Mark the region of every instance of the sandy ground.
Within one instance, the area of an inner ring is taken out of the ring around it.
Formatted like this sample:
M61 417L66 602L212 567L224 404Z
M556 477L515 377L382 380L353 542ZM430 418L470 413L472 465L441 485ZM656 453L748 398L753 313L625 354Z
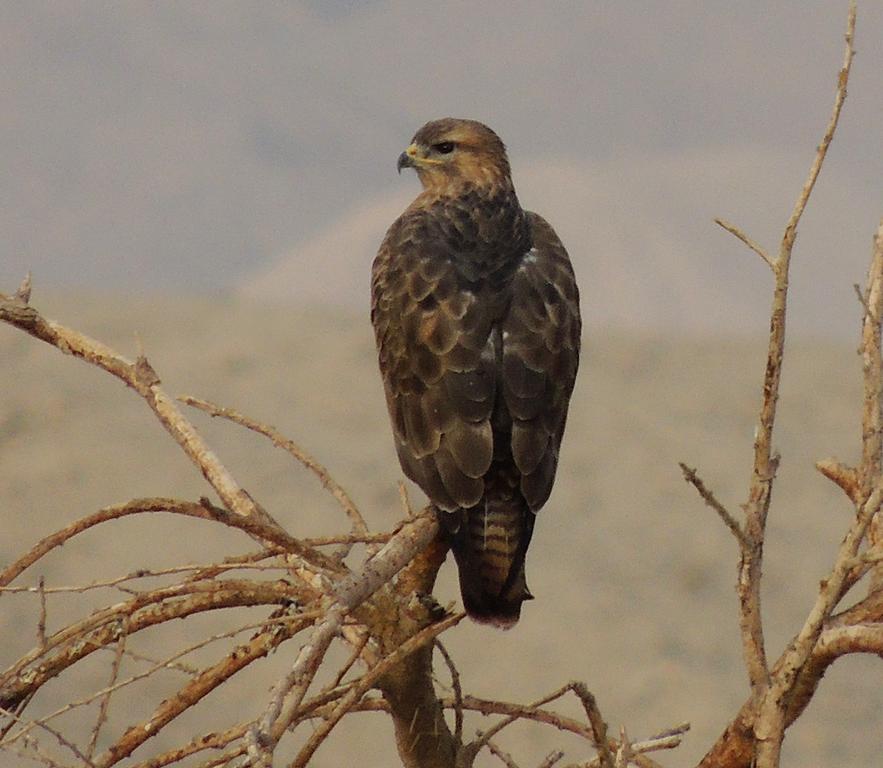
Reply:
M614 729L624 723L635 738L687 719L694 727L680 751L661 757L666 766L692 765L705 751L746 696L734 594L736 549L730 535L679 476L678 460L698 466L704 479L735 512L746 494L765 340L666 338L589 329L556 489L540 516L528 563L528 578L535 597L516 629L504 633L465 622L443 638L460 667L464 688L473 694L527 702L573 678L586 681ZM200 395L272 423L321 459L358 502L373 527L388 530L399 516L396 482L401 475L392 450L367 317L291 310L224 300L127 300L105 297L43 297L37 290L34 302L48 315L134 356L137 335L170 393ZM0 329L0 559L4 563L44 534L104 505L150 494L195 498L208 489L142 403L120 383L5 326ZM851 347L806 342L788 346L776 444L783 457L771 515L763 596L769 652L774 657L800 625L851 516L838 490L813 470L813 461L830 455L854 461L859 449L859 361ZM197 521L160 516L122 522L65 547L19 581L30 585L43 573L49 586L90 581L139 568L204 561L252 548L252 542ZM784 766L867 766L883 764L883 679L877 659L849 658L831 669L809 710L786 738ZM344 527L342 515L313 477L253 435L195 414L194 420L244 486L296 535L328 533ZM172 726L163 744L186 740L199 728L235 722L260 705L271 682L297 649L291 642L235 689L210 696L193 715ZM379 714L352 716L313 760L315 766L397 765L389 723ZM34 598L4 596L0 619L0 667L34 644L36 615ZM576 743L548 729L520 725L499 739L523 767L534 765L559 744L573 761L585 756ZM170 673L116 702L108 733L118 732L150 710L148 697L169 695L182 678ZM101 686L107 669L95 662L51 685L33 711L48 711L78 686ZM250 616L225 614L223 622L194 619L148 635L142 649L173 634L194 638ZM49 601L49 630L58 629L70 610L88 611L88 599ZM442 602L457 599L453 564L447 563L437 593ZM217 658L210 648L197 655L197 663ZM155 746L150 742L134 755L143 760ZM73 733L90 721L69 720Z

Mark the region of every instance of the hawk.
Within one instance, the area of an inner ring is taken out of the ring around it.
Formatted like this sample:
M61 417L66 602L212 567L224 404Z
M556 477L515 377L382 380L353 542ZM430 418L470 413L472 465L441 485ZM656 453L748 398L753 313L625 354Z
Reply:
M513 186L505 146L495 132L477 121L446 118L424 124L398 159L398 169L414 168L424 189L388 230L373 264L371 314L397 453L404 473L422 488L435 508L458 564L461 592L466 612L477 621L508 627L518 622L522 601L532 598L525 580L525 558L537 513L550 496L578 365L581 325L577 284L567 252L551 226L538 215L521 208Z

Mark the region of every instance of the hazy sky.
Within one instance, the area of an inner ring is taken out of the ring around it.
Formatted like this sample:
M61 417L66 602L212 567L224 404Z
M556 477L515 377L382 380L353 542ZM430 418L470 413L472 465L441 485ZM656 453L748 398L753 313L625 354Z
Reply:
M395 159L422 122L446 114L482 119L498 131L509 147L521 199L558 226L580 274L587 315L597 323L743 330L764 327L769 284L762 263L709 221L717 214L732 219L772 249L790 210L829 114L843 45L847 2L504 2L45 2L0 1L0 290L14 287L29 268L38 287L89 287L126 292L214 292L245 287L299 301L366 307L369 263L383 231L417 187L415 178L395 175ZM862 278L883 197L883 1L859 2L858 52L843 121L795 252L796 325L816 333L854 329L857 308L850 285Z

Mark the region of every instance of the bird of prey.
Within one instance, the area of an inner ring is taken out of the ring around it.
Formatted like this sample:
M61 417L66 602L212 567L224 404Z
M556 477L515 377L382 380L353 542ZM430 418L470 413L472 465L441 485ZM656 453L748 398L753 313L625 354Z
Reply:
M398 159L398 169L414 168L424 189L387 231L372 268L372 319L397 453L404 473L422 488L433 504L456 559L465 610L475 620L508 628L519 620L522 601L532 598L526 583L524 563L536 515L550 495L578 365L581 327L578 290L567 252L550 225L538 215L521 208L513 186L504 142L488 127L472 120L445 118L424 124Z

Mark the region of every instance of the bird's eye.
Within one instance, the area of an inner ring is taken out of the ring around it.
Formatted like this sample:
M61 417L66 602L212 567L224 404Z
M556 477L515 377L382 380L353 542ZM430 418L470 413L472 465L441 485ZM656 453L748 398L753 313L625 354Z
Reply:
M448 154L453 151L455 146L454 142L448 141L440 142L433 145L432 146L433 149L440 154Z

